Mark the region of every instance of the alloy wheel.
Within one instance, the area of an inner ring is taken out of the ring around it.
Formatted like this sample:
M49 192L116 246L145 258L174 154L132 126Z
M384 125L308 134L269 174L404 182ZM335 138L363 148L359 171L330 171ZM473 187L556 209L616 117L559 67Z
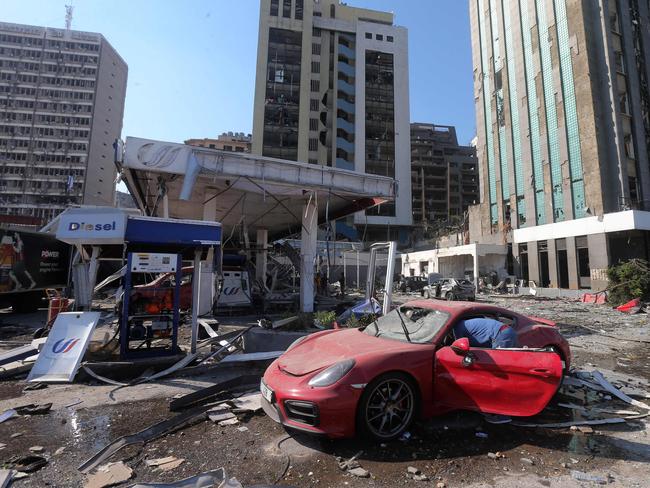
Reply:
M371 392L365 410L365 418L367 427L371 434L378 438L388 439L397 436L410 422L414 413L415 397L411 385L405 380L398 378L390 378L378 383Z

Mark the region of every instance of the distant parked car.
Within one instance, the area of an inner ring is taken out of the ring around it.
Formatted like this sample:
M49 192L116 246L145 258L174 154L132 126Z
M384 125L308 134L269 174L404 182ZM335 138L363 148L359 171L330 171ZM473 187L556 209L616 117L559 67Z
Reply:
M426 278L418 276L408 276L401 281L399 285L399 291L405 292L418 291L422 290L427 284Z
M465 279L444 278L422 287L421 294L424 298L439 298L449 300L462 300L475 301L475 287L471 282Z

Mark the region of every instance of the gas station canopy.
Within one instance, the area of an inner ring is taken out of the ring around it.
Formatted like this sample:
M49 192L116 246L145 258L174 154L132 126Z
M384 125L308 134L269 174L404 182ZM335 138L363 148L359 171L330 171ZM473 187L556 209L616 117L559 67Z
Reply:
M336 219L394 199L396 194L396 181L391 178L318 165L303 163L140 138L128 137L122 148L118 147L118 163L124 179L139 207L148 215L187 219L200 219L221 222L226 235L232 227L244 224L249 230L268 229L270 234L279 237L300 229L302 207L307 201L317 200L319 222Z

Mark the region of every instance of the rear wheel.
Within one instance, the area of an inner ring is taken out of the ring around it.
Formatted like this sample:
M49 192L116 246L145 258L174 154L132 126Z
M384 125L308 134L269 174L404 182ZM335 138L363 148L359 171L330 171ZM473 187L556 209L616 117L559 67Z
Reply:
M446 300L449 301L453 301L455 298L453 293L451 292L447 292L445 296Z
M417 389L412 380L406 374L395 372L385 374L375 379L366 387L360 401L357 414L357 424L362 432L371 437L380 440L390 440L399 437L408 427L413 420L418 402Z

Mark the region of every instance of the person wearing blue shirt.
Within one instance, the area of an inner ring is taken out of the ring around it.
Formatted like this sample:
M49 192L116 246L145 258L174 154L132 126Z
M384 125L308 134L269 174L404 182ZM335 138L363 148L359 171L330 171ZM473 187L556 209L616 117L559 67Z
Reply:
M469 339L470 347L487 348L518 348L518 344L516 332L509 326L491 318L483 317L461 320L454 326L455 339L457 339L465 337Z

